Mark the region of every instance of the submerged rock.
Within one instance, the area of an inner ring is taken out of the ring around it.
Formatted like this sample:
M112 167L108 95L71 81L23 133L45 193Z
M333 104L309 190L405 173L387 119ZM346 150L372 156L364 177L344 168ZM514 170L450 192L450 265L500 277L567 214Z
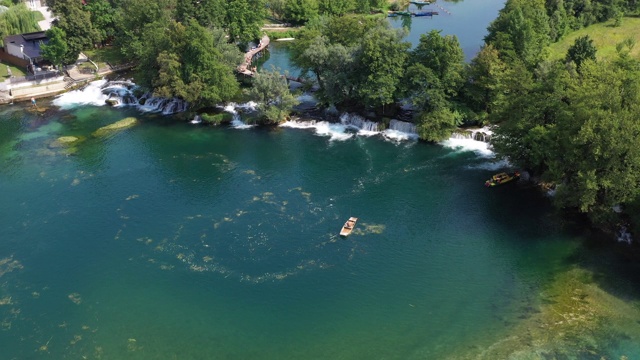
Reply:
M104 127L102 127L95 131L92 135L97 137L98 136L103 136L111 133L115 131L131 127L137 124L138 120L133 117L128 117L112 124Z
M52 148L56 148L72 146L75 143L80 140L78 137L72 136L62 136L57 139L51 143L49 147Z
M537 304L529 304L519 311L518 322L507 331L502 338L497 338L459 356L451 357L455 359L593 359L612 359L612 342L622 339L637 343L640 339L640 310L634 302L605 290L595 281L596 275L589 270L575 267L557 275L553 282L544 288Z

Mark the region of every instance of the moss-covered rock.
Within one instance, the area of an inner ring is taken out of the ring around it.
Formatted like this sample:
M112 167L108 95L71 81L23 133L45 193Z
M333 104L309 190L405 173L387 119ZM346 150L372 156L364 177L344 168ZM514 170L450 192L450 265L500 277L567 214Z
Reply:
M138 120L133 117L128 117L118 121L114 123L104 127L102 127L95 131L92 135L97 137L104 136L123 129L131 127L137 124Z
M233 119L233 115L229 113L223 112L224 113L212 114L205 114L207 113L200 114L201 118L206 122L210 124L218 125L224 123L230 123Z
M60 148L74 146L81 140L80 138L73 136L62 136L53 141L49 146L51 148Z
M593 273L588 270L576 267L558 275L554 281L541 294L541 303L536 310L520 317L520 321L503 337L463 355L455 355L450 358L458 360L467 359L612 359L625 358L624 353L618 357L611 357L611 346L620 338L640 342L640 308L632 301L619 298L601 288L593 279Z

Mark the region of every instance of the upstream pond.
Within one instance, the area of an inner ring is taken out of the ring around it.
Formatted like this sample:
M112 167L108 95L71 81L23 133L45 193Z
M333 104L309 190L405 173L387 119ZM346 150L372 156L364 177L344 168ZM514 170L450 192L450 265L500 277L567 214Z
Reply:
M469 62L476 54L483 44L488 25L495 19L499 11L504 6L505 0L463 0L461 1L437 1L430 5L418 6L410 3L405 10L416 12L436 11L439 15L420 17L395 17L389 18L390 24L395 28L406 28L408 32L406 39L415 47L419 42L420 36L432 30L440 30L442 35L452 35L457 37L465 56L465 60ZM288 71L293 75L298 76L300 71L291 64L289 57L289 41L276 41L269 46L269 57L259 62L263 67L269 69L273 66Z

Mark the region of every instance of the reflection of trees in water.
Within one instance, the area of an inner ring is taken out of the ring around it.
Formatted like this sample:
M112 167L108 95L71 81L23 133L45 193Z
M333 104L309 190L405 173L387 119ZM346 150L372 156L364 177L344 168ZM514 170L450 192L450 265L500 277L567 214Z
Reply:
M409 31L411 30L412 22L412 16L401 16L403 29L404 28L405 28Z

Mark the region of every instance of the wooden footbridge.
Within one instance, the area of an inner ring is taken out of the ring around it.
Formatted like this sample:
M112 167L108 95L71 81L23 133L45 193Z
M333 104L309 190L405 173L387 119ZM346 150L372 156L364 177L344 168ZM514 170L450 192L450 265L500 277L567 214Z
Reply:
M245 53L243 63L238 66L237 71L239 73L248 76L253 76L257 70L256 67L251 66L252 62L256 56L266 50L270 42L269 36L264 35L261 40L258 46L252 49Z

